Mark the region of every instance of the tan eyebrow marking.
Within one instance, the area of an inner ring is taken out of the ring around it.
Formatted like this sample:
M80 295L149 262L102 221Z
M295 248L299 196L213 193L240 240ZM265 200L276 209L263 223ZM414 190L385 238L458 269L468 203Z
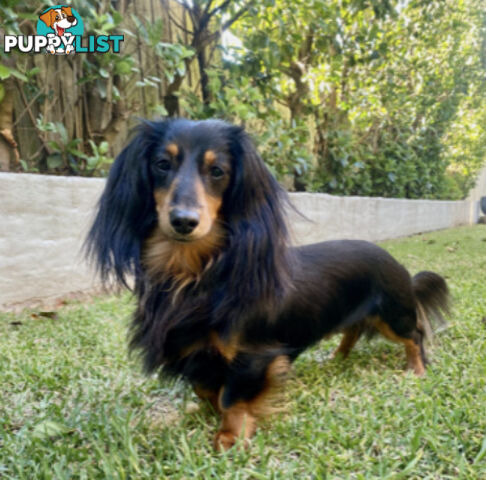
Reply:
M215 162L217 158L216 153L212 150L207 150L204 155L203 159L206 166L210 166Z
M179 147L174 143L169 143L166 148L167 152L173 156L177 156L179 153Z

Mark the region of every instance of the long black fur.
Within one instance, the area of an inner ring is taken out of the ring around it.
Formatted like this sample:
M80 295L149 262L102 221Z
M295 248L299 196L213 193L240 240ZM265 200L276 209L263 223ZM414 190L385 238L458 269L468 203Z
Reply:
M126 286L128 277L133 276L138 303L131 332L131 347L142 352L146 372L159 370L184 377L193 384L215 392L223 388L222 405L226 409L237 401L254 399L264 388L266 368L278 355L285 355L293 360L305 349L326 335L364 324L371 317L380 317L399 337L412 339L421 345L424 330L416 318L419 303L428 315L438 315L447 302L447 286L441 276L424 271L412 279L406 269L384 250L368 242L347 240L326 242L296 248L290 247L285 215L287 196L265 166L248 136L242 129L219 121L191 122L183 118L158 122L143 122L131 142L116 159L100 201L97 215L87 240L88 253L95 261L105 282L112 276L118 282ZM156 180L151 174L150 166L158 147L183 135L204 148L223 143L231 158L231 182L224 193L220 215L226 236L224 247L216 254L212 264L197 281L192 282L176 295L172 278L154 280L145 270L141 260L144 243L157 224L153 192ZM238 354L229 362L209 341L213 333L225 341L238 337Z

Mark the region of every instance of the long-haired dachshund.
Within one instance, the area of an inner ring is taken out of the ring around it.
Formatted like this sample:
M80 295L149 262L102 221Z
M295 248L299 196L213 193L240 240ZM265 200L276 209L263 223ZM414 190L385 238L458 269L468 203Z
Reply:
M445 280L436 273L423 271L411 278L407 270L383 249L365 241L331 241L299 247L290 247L284 211L287 204L286 194L269 172L243 129L217 120L197 121L173 119L159 122L143 121L134 138L115 161L99 204L99 209L87 241L88 252L94 258L105 281L111 278L124 285L134 278L134 288L138 301L131 332L131 347L141 351L147 372L160 371L184 377L201 397L209 399L222 415L222 425L215 438L215 448L229 449L239 437L248 439L255 433L257 417L267 413L273 386L301 352L330 334L344 333L336 353L346 356L363 333L377 332L405 347L408 368L423 376L426 362L423 340L430 331L428 317L440 317L447 305L448 291Z

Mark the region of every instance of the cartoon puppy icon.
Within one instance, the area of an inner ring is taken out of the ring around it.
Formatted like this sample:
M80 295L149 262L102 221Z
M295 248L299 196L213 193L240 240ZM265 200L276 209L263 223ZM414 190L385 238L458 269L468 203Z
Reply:
M67 6L63 6L60 8L52 8L41 14L39 18L49 27L53 29L56 34L48 33L47 37L51 38L56 36L63 37L69 37L73 35L65 30L77 25L77 20L72 12L72 8ZM71 43L67 45L66 44L65 53L69 54L74 51L74 45ZM50 44L47 49L51 54L55 54L56 52L54 45ZM58 48L57 53L64 53L64 50Z

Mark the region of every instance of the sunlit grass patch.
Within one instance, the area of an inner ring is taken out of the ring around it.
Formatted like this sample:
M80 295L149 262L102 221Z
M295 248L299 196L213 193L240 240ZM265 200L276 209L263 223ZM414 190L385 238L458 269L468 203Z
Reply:
M134 303L130 295L103 297L87 303L73 303L61 309L55 318L32 316L31 312L0 315L0 478L24 479L51 478L181 478L276 479L280 478L397 479L486 479L486 226L476 226L432 233L383 243L385 247L414 273L424 269L436 270L447 278L455 301L448 327L438 334L437 343L431 347L432 364L423 380L403 371L405 356L401 347L380 339L368 343L361 341L345 362L327 358L339 339L324 342L303 354L295 364L284 393L287 410L265 421L247 451L237 449L225 455L214 454L210 442L219 422L208 404L195 409L195 395L181 383L143 377L137 359L127 357L126 329Z

